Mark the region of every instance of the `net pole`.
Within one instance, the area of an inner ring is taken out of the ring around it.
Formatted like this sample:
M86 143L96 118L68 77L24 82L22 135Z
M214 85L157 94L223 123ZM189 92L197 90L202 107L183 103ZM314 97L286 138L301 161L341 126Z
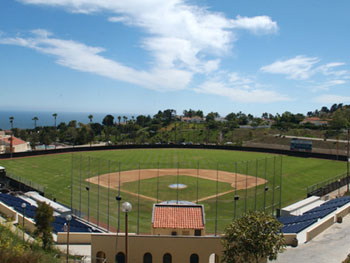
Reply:
M139 166L138 181L138 195L137 199L138 198L137 219L137 234L139 234L139 224L140 208L140 184L141 180L140 175L141 171L140 164L139 162Z
M88 186L87 190L88 194L88 222L90 222L90 180L91 176L90 163L90 155L88 158L88 173L89 175Z
M257 206L257 195L258 179L258 171L259 163L257 159L256 161L256 167L255 180L256 178L255 185L255 198L254 209L256 212L257 208L256 210Z
M121 199L120 192L121 188L120 190L121 185L120 184L121 180L120 176L121 178L121 165L119 161L118 166L118 172L119 176L118 181L118 220L117 229L117 233L119 233L120 229L120 203Z
M71 165L71 211L73 214L73 177L74 161L74 156L72 152Z
M236 202L239 201L235 199L237 199L237 162L235 162L235 184L234 199L234 219L236 219Z
M199 192L198 194L199 188L199 161L197 161L197 174L196 189L196 202L198 205L198 198L199 200L198 196Z
M246 182L245 197L245 213L247 213L247 206L248 190L248 176L249 168L249 164L250 163L246 162Z
M80 165L79 180L79 217L81 217L81 210L82 194L82 188L81 190L82 184L82 155L80 155Z
M100 168L100 159L98 159L97 177L98 179L98 189L97 204L97 226L99 226L99 209L100 193L100 178L99 174Z
M283 156L280 156L280 193L279 200L280 198L279 203L279 209L281 209L282 201L282 176L283 172L282 174L283 165L282 167L283 163Z
M276 165L276 157L274 157L273 166L273 185L272 200L272 215L274 214L274 210L275 194L275 181L276 171L275 173Z
M265 181L264 190L264 213L266 209L266 193L268 189L267 188L267 179L266 181L267 177L267 157L265 158L265 162L264 177Z
M179 161L177 164L177 175L176 182L177 186L176 191L176 203L178 204L179 199L178 196L179 192L178 194L179 190L179 180L178 182L179 178Z
M217 163L216 179L216 205L215 220L215 237L217 234L217 225L218 221L217 223L218 217L218 169L219 164Z
M160 165L158 160L157 166L158 170L157 168L157 183L156 188L157 204L159 201L159 173Z
M108 182L107 197L108 195L107 204L107 229L109 233L110 217L110 162L108 159Z

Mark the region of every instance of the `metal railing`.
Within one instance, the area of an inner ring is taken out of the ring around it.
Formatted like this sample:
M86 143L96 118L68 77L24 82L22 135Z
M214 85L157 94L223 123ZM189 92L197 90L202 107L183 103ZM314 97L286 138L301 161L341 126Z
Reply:
M345 186L348 182L348 178L346 173L343 173L343 174L336 176L332 178L319 183L315 184L311 186L307 187L307 197L314 196L323 196L329 193L338 189L343 186Z

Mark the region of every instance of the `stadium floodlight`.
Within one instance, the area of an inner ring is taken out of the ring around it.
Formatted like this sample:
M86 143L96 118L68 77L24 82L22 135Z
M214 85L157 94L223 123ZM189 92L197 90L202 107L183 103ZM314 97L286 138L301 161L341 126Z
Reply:
M131 212L132 208L132 205L128 202L124 202L122 205L122 211L125 212L125 263L128 263L128 213Z

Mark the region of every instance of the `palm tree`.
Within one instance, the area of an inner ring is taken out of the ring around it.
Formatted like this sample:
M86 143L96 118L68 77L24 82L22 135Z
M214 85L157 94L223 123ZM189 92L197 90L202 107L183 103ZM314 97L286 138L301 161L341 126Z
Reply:
M55 131L54 138L55 150L56 148L56 143L57 137L56 139L57 135L56 133L57 131L57 124L56 126L57 113L55 113L51 115L54 117L54 123Z
M87 117L90 119L90 123L92 123L93 117L93 115L91 114Z
M56 125L57 113L55 113L51 115L54 117L54 125L56 129L57 126Z
M13 131L13 125L14 117L12 116L10 117L9 118L11 126L11 131L10 146L10 150L11 156L10 156L12 160L13 146L13 134L12 129Z
M118 116L118 124L120 127L121 116Z
M11 131L13 129L13 125L14 117L12 116L10 117L9 118L11 126Z
M90 130L91 128L91 124L93 119L93 115L91 113L88 117L90 121ZM92 141L90 141L90 148L92 145Z
M34 129L36 129L37 125L37 121L39 120L38 117L35 116L32 120L34 121Z

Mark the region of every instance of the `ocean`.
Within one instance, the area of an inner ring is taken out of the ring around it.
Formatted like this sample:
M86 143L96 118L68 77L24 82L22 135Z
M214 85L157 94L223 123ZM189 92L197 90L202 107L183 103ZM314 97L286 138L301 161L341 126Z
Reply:
M138 114L127 114L105 113L101 113L73 112L54 112L32 111L0 111L0 129L4 130L12 128L11 127L9 119L12 115L14 118L13 127L23 129L30 129L34 128L34 121L32 120L34 117L38 117L37 126L54 126L54 118L51 114L57 113L57 125L62 122L67 123L72 120L86 124L90 122L88 117L91 113L93 116L93 122L102 123L103 118L107 115L110 114L115 117L115 121L118 121L117 116L125 116L131 119L131 116L135 116L135 119Z

